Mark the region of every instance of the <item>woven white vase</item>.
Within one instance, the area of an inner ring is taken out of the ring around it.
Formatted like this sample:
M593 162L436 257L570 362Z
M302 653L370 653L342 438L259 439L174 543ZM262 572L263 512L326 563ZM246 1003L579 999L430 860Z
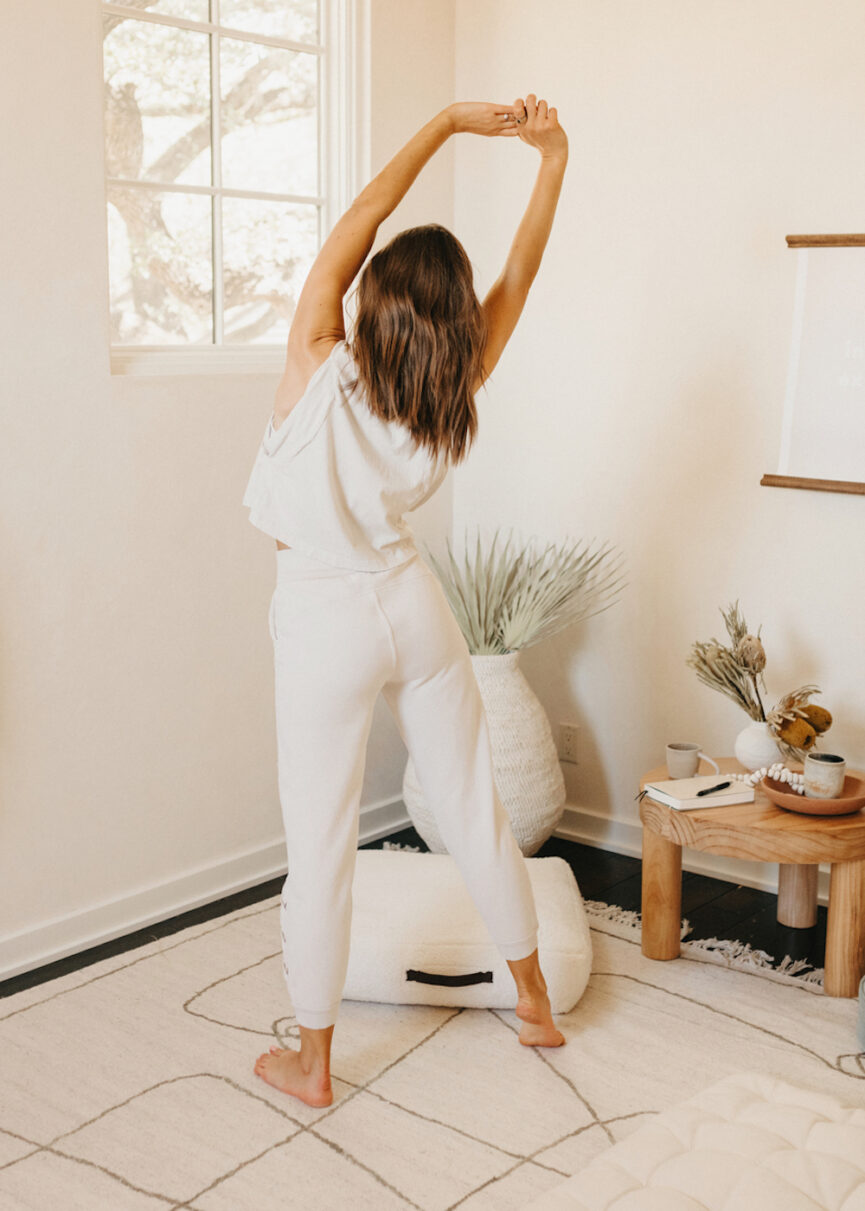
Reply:
M520 848L525 857L535 853L554 830L562 817L566 796L565 785L550 725L545 712L518 665L519 651L500 654L475 655L471 658L488 722L496 786ZM447 853L431 810L426 803L410 757L403 778L403 798L414 827L433 853Z

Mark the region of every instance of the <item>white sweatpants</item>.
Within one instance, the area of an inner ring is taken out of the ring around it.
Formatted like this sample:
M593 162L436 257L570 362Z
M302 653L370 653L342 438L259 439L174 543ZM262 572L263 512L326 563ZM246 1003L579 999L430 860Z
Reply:
M538 922L527 868L495 786L487 721L467 646L437 578L418 552L395 568L374 572L339 569L290 548L277 550L277 581L268 615L274 648L279 793L286 836L288 873L283 886L281 916L284 973L298 1024L319 1029L335 1023L347 973L351 920L351 895L359 833L359 806L369 732L377 696L383 693L414 763L419 781L443 839L503 959L526 958L537 946Z

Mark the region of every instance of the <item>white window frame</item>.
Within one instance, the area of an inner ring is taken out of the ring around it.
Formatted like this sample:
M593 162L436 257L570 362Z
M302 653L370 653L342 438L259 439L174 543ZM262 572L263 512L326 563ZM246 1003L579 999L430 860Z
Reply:
M369 0L320 0L321 16L320 42L312 49L322 57L318 96L320 178L321 196L296 199L305 203L314 202L320 206L319 229L322 241L370 176L369 110L370 19ZM233 346L117 345L110 346L111 375L262 374L281 373L285 364L285 341L268 345ZM227 36L309 52L311 46L217 26L217 22L200 22L129 8L120 3L102 3L98 18L101 28L102 12L208 33L217 32ZM211 101L212 146L219 155L220 139L218 39L211 39L212 94ZM259 191L207 186L176 186L153 183L160 190L224 196L268 197ZM222 325L221 229L214 242L214 291L218 329ZM107 219L107 187L115 181L107 176L104 212ZM216 226L220 225L220 210L216 208ZM100 53L100 74L104 79L104 68Z

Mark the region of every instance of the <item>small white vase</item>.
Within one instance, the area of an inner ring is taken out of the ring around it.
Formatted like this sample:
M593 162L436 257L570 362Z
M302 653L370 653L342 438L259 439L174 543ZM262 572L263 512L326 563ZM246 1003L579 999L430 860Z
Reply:
M518 665L519 651L499 654L472 655L471 659L487 719L496 786L520 848L525 857L535 853L553 832L562 817L566 796L565 784L549 721L543 707ZM412 824L433 853L446 852L432 811L425 801L412 761L409 757L403 778L403 799Z
M743 728L736 737L734 751L737 760L747 769L753 772L765 766L769 766L781 759L782 755L777 743L766 722L755 721Z

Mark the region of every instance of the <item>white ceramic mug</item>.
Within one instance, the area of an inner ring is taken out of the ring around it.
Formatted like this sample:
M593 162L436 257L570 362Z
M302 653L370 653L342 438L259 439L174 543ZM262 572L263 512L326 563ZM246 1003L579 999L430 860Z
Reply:
M698 744L690 742L671 742L666 745L666 764L670 779L695 777L697 773L701 759L705 760L714 767L715 774L720 773L718 764L711 758L702 752Z
M844 758L835 754L817 753L810 753L805 756L803 775L805 797L817 799L831 799L840 797L845 783L846 763Z

